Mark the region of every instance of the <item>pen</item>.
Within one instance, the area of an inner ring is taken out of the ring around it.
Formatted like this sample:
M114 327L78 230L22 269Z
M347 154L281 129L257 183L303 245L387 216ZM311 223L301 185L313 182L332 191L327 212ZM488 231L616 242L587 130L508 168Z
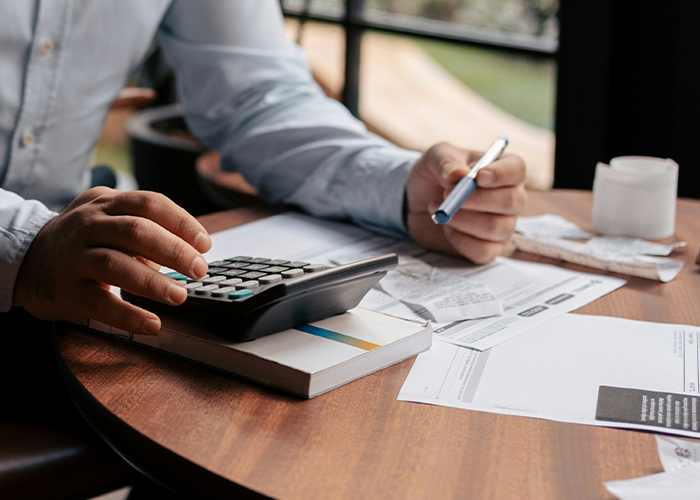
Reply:
M478 187L475 179L479 170L489 165L499 158L509 141L504 137L500 137L494 142L472 168L467 175L462 178L431 217L434 223L444 225L450 221L464 203L474 191Z

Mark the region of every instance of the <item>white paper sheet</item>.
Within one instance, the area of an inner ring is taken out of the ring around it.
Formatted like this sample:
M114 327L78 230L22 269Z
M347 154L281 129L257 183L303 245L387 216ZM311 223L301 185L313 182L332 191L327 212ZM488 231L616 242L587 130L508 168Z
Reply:
M698 356L699 327L635 321L608 317L568 314L563 315L487 351L481 352L442 342L435 342L429 352L419 355L399 394L398 400L592 425L638 429L700 438L700 420Z
M639 255L625 255L598 248L592 248L582 243L560 239L548 238L530 238L514 233L512 240L516 247L520 250L594 268L665 282L670 281L677 276L683 266L683 262L670 258Z
M543 237L573 239L587 239L591 237L591 233L584 230L574 223L555 213L550 213L536 216L528 216L518 217L516 224L516 231L525 236L533 238Z
M501 258L484 267L471 264L465 260L429 252L410 241L386 238L350 225L321 220L298 214L283 214L211 235L214 247L206 256L207 260L212 261L236 255L248 255L308 261L314 263L337 264L392 252L405 256L417 258L449 276L464 278L484 284L504 304L504 316L476 320L435 324L436 339L482 349L487 349L562 314L580 307L622 286L626 282L621 279L567 270L558 267ZM379 290L371 290L359 305L363 307L409 319L425 319L407 305Z

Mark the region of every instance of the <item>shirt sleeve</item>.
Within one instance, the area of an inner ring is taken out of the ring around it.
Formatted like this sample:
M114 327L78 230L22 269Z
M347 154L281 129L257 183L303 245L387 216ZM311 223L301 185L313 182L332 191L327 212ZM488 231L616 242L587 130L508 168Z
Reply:
M175 71L178 92L188 126L202 142L221 153L223 169L240 171L265 200L296 205L314 215L351 220L365 227L396 237L407 237L402 211L407 173L420 154L401 149L371 133L340 104L326 97L313 80L301 49L285 40L283 22L278 0L240 0L233 2L206 0L195 2L175 0L164 19L158 37L166 59Z
M36 200L25 200L21 197L11 192L0 189L0 312L7 312L11 307L14 287L18 271L25 255L34 238L43 226L57 214Z

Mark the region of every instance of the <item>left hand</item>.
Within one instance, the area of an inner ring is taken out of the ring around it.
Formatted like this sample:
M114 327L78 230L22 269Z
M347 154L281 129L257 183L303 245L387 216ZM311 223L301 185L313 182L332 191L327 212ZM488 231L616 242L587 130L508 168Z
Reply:
M516 155L505 155L480 171L476 178L478 187L448 224L443 226L434 224L430 217L460 179L469 172L471 166L481 157L481 153L457 148L444 142L431 147L415 162L408 175L406 188L407 204L407 228L413 239L424 247L446 253L461 255L478 264L488 263L501 254L514 231L517 216L522 210L527 199L524 184L526 171L524 161Z

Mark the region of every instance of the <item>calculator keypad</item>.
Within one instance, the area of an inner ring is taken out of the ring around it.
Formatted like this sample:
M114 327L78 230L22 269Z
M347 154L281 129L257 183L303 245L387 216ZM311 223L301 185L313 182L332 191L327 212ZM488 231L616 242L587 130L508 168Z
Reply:
M296 261L291 262L287 260L248 256L236 256L209 263L208 273L202 278L198 280L191 279L177 273L168 273L175 279L186 281L185 286L188 290L188 294L203 298L207 297L231 301L244 299L260 292L269 286L293 280L307 274L321 271L327 269L325 265Z

